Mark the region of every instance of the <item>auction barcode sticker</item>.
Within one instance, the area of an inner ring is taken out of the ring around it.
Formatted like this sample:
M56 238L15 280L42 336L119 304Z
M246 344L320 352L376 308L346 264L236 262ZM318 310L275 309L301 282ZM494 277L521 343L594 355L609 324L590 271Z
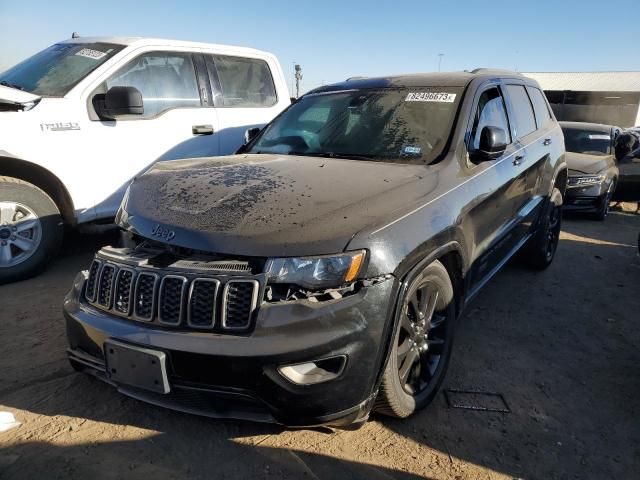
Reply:
M439 92L411 92L406 97L405 101L433 102L453 103L457 95L453 93Z
M106 53L99 51L87 48L84 48L80 50L74 55L93 59L97 60L105 56L107 54Z

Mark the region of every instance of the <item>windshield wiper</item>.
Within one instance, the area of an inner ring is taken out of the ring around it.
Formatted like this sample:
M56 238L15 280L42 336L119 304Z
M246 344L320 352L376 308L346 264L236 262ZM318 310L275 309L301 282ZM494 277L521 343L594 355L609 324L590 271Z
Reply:
M0 85L24 91L24 87L23 87L19 85L8 82L3 80L4 81L0 81Z

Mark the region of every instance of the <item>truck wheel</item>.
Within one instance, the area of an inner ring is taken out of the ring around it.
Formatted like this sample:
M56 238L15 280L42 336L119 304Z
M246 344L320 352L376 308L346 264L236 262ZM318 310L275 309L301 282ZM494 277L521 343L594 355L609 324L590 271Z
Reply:
M453 286L445 267L437 260L425 268L410 284L399 306L401 310L399 322L382 379L380 390L374 407L377 412L393 417L404 418L428 405L435 396L444 378L450 358L455 324L455 311Z
M545 207L538 229L528 242L523 252L524 259L530 268L537 270L544 270L552 263L558 245L561 228L562 212L562 195L558 189L554 188L551 196Z
M34 185L16 178L0 176L0 284L24 279L34 275L44 268L49 261L55 256L61 244L63 233L62 217L55 203L46 193Z

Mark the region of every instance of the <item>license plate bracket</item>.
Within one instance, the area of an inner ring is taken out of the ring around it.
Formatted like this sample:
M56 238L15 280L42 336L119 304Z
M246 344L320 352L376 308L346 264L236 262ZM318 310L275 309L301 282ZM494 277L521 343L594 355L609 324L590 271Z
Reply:
M166 394L170 392L170 388L166 371L166 354L160 351L134 346L113 340L109 340L104 343L104 352L107 370L107 374L112 381L123 384L159 393Z

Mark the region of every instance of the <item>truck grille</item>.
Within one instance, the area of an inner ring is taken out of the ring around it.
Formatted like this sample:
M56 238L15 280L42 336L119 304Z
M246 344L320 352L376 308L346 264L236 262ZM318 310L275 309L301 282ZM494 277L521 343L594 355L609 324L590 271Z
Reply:
M86 283L85 296L87 301L100 309L110 311L119 316L146 322L154 322L167 326L211 330L245 331L249 329L257 307L260 288L259 282L253 279L230 277L213 278L199 277L191 272L179 275L129 267L96 259L91 265Z

